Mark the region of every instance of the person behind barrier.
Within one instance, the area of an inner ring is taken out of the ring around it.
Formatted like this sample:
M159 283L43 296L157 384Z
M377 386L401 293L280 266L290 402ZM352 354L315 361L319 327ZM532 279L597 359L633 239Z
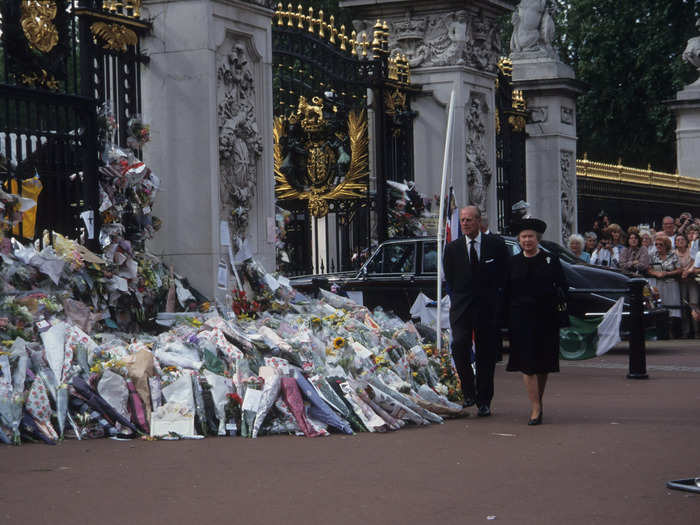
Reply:
M662 231L655 235L654 243L656 250L650 261L650 267L647 271L650 285L658 290L662 305L669 310L672 332L673 336L677 335L679 321L681 317L680 302L680 292L679 283L677 278L682 272L677 255L673 250L670 239Z
M693 333L697 334L698 330L692 319L690 305L698 303L697 290L697 284L694 278L690 273L693 267L694 259L691 254L688 240L683 232L676 235L676 246L675 253L679 261L679 265L682 271L679 277L679 286L681 313L681 326L683 338L692 338Z
M642 245L640 236L637 229L631 227L628 231L628 246L623 249L620 256L620 268L626 271L639 275L645 275L650 263L650 258L646 247Z
M618 248L612 246L612 236L610 231L605 230L601 236L600 247L594 251L591 257L590 264L611 268L619 268L620 253Z
M581 259L585 262L590 262L590 254L583 250L584 244L584 240L582 236L578 234L573 234L569 237L568 244L569 248L573 254Z

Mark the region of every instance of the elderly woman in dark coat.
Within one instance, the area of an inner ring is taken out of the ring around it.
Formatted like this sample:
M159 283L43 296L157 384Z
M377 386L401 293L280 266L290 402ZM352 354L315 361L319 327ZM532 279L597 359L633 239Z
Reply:
M549 372L559 372L559 313L557 309L561 301L559 290L565 293L568 287L564 273L558 258L539 249L539 241L546 228L546 223L535 218L522 220L517 229L519 242L522 252L510 259L507 286L508 312L510 336L510 355L507 371L518 371L522 373L526 389L531 405L528 425L539 425L542 421L542 400Z

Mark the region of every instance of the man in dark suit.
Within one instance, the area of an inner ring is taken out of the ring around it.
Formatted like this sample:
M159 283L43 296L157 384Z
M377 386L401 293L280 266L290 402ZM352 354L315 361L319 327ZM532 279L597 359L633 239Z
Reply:
M461 382L465 407L477 404L479 416L489 416L492 397L495 366L498 356L499 321L503 316L504 307L503 300L509 252L501 236L482 233L480 229L480 212L476 206L468 206L460 209L460 226L463 236L445 246L444 262L445 278L449 286L451 299L450 318L453 340L452 353ZM472 333L475 339L476 382L471 364Z

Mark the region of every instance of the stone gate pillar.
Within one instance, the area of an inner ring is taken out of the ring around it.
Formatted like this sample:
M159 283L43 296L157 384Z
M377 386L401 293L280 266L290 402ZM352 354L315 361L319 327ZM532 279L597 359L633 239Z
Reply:
M700 178L700 127L700 78L693 83L687 86L682 90L677 92L676 99L669 103L670 108L675 112L676 120L677 173L682 176ZM700 73L700 35L690 39L683 54L683 60L696 67ZM700 21L696 24L700 27Z
M228 244L244 238L250 251L267 269L274 269L274 182L272 160L272 123L271 22L273 11L263 2L246 2L239 0L144 0L145 18L152 19L153 31L142 43L142 52L151 59L142 69L143 119L152 126L151 141L144 152L145 160L162 181L154 213L163 220L163 226L148 247L153 253L162 255L199 290L209 298L224 294L227 280L230 289L231 281Z
M530 214L547 222L546 239L565 244L570 235L577 232L576 129L576 96L583 91L583 84L576 80L573 70L561 61L551 45L554 29L554 24L545 2L538 0L522 0L513 15L514 32L511 41L512 76L514 88L522 90L530 117L526 126L526 198L530 205Z
M474 204L489 212L491 225L496 225L496 125L495 84L497 76L497 64L501 55L498 18L513 8L504 2L485 0L341 0L341 6L352 9L355 28L360 36L366 30L371 38L371 30L378 18L389 23L389 52L406 54L411 68L411 82L422 87L422 93L411 101L411 108L418 113L414 123L414 177L418 190L428 196L439 195L450 91L455 89L455 117L450 172L458 205Z

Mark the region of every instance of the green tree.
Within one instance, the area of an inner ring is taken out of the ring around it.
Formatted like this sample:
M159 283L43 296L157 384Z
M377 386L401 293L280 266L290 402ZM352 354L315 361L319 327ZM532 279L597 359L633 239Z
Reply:
M699 34L695 27L696 15L700 14L697 0L554 0L557 31L556 44L562 59L574 68L577 78L587 84L587 89L577 100L578 152L588 154L591 160L615 163L620 158L624 164L646 168L649 163L656 170L675 171L675 118L665 102L675 97L676 92L697 78L693 68L682 61L681 56L688 39ZM509 21L504 21L503 43L508 43L512 30Z

